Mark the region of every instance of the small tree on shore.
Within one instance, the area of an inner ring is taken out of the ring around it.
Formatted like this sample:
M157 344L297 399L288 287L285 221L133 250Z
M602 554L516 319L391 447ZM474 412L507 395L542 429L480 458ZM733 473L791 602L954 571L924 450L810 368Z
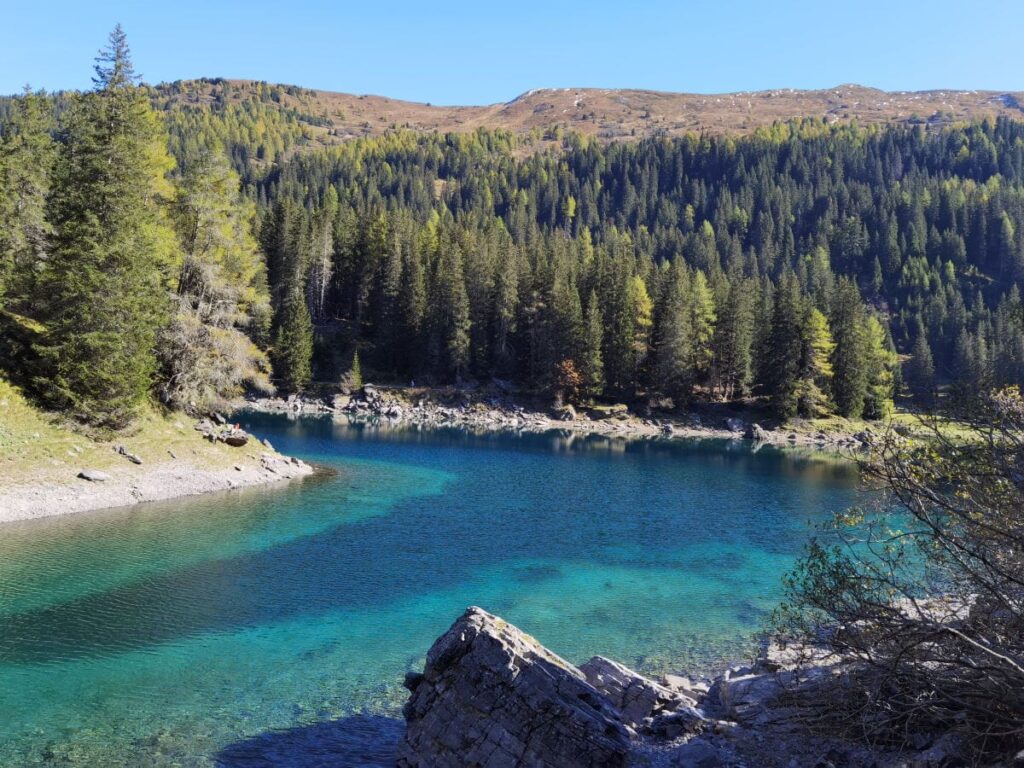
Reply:
M911 442L892 432L884 438L863 468L885 490L883 504L839 516L831 533L843 543L813 542L799 566L787 579L788 599L777 615L777 629L813 641L825 635L831 649L850 662L849 685L820 705L819 723L898 748L910 734L953 734L961 740L966 758L983 765L1024 748L1024 489L1024 401L1016 387L992 393L957 417L970 427L970 438L957 437L937 418L927 419L927 440Z
M359 353L357 348L353 353L352 362L349 370L343 375L340 383L342 389L351 392L356 391L362 388L364 384Z

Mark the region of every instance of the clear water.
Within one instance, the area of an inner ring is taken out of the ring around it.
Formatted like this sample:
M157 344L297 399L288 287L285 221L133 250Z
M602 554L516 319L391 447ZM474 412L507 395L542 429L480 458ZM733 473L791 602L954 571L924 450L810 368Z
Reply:
M809 524L853 503L858 479L850 463L767 448L754 452L746 442L628 442L541 435L473 435L458 431L398 431L256 415L244 419L275 446L333 470L301 483L0 527L0 766L157 766L386 765L398 731L404 672L420 668L427 647L468 604L479 605L512 621L573 662L600 653L650 672L705 669L741 657L779 595L779 579L808 537Z

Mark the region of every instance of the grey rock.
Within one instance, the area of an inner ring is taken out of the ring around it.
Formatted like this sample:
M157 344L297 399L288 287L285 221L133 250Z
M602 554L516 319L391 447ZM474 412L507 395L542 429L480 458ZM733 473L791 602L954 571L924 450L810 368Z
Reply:
M557 420L566 421L575 421L577 418L577 413L574 407L570 404L566 404L561 406L556 406L551 409L551 416Z
M591 685L603 694L620 712L623 722L637 729L646 719L687 706L692 708L696 702L680 693L653 681L616 662L600 656L595 656L579 667Z
M413 691L404 711L408 727L397 751L398 768L512 768L523 765L533 768L625 768L630 738L615 709L585 678L583 673L508 623L480 609L471 606L429 650L422 677L407 676L406 683Z
M119 455L124 456L128 460L134 464L139 465L143 463L141 458L135 454L128 451L123 445L119 445L116 450Z
M652 719L651 723L645 728L646 732L658 738L669 740L674 740L683 736L690 736L702 732L707 726L708 722L698 711L691 707L687 707L677 711L658 715Z
M78 477L91 482L105 482L112 479L112 476L102 471L91 469L86 469L79 472Z
M741 419L733 417L730 417L723 420L723 423L726 429L732 432L741 433L745 433L746 429L746 423Z
M770 439L770 434L757 423L752 423L747 428L744 435L747 439L752 439L761 442L766 441Z
M735 764L734 757L724 750L702 739L697 738L689 741L673 753L672 764L675 768L719 768L723 766L730 766Z

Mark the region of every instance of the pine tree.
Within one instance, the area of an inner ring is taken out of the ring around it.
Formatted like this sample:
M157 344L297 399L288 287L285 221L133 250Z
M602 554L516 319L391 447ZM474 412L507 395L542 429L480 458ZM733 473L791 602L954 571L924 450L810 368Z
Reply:
M432 316L433 341L432 346L435 369L446 378L458 380L464 374L469 360L469 308L464 279L462 249L449 232L445 232L438 247L434 279L434 294L436 301L431 308Z
M716 327L713 341L712 386L720 397L730 401L737 396L746 396L749 392L753 369L754 313L756 286L752 281L743 281L737 277L726 287L726 295Z
M96 64L95 90L74 98L67 116L64 140L59 152L51 211L55 231L54 244L41 281L46 334L37 347L44 373L36 381L47 402L90 424L107 427L124 427L138 411L150 391L157 365L154 349L157 331L168 316L168 291L177 255L176 243L162 204L171 195L166 176L173 164L165 150L167 137L144 92L137 87L125 35L118 26Z

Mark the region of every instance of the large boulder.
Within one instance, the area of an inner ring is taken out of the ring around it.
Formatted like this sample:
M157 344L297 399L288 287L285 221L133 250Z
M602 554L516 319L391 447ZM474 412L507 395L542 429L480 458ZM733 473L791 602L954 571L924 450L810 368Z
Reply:
M613 705L587 681L584 673L551 652L513 626L478 608L470 607L429 650L423 674L408 675L406 683L412 693L404 711L408 727L398 749L398 768L513 768L520 765L532 768L613 768L626 767L630 736Z

